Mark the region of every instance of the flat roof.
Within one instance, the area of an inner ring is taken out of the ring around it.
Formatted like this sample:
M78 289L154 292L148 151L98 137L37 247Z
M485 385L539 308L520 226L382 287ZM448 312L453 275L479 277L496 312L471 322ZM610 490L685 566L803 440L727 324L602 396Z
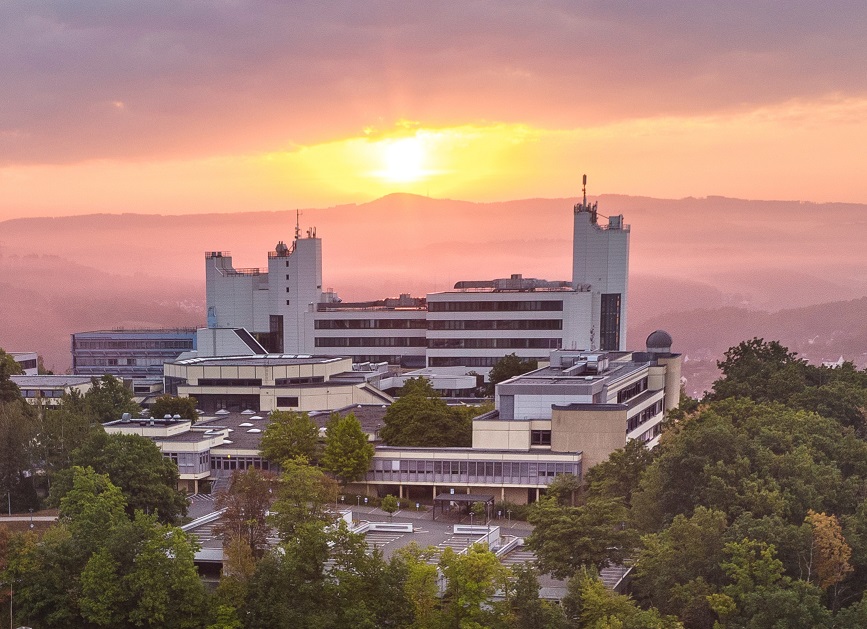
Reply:
M21 388L56 387L75 386L77 385L88 384L92 382L92 376L64 375L12 375L9 379Z
M338 356L318 356L302 354L265 354L263 355L208 357L197 357L173 361L170 364L181 365L218 366L223 365L267 366L318 364L324 364L352 359L348 357Z

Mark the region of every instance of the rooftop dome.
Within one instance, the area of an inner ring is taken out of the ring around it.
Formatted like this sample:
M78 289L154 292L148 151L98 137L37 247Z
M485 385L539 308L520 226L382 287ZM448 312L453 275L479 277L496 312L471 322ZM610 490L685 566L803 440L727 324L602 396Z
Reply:
M646 340L646 347L648 352L670 352L673 341L671 336L665 330L656 330L649 335Z

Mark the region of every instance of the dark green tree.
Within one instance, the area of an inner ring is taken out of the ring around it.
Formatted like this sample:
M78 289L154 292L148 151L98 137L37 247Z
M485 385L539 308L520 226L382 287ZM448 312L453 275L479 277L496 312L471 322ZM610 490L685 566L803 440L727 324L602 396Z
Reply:
M18 386L10 380L10 376L23 373L22 367L11 355L7 354L4 350L0 349L0 403L17 401L21 398Z
M322 457L322 467L334 476L344 487L350 482L363 478L369 470L374 451L374 447L368 440L367 434L362 430L360 423L353 413L342 416L333 413L327 424L325 446Z
M136 510L156 515L162 523L173 523L186 514L187 504L186 495L177 489L179 475L177 466L163 455L155 444L147 438L136 435L107 434L101 431L93 433L86 443L72 453L72 463L81 466L90 466L99 473L107 474L113 484L118 486L125 496L128 514L132 516ZM59 473L52 487L50 501L56 505L71 486L69 474Z
M303 457L310 461L315 460L319 435L319 430L316 424L306 412L273 411L270 416L270 422L262 435L261 444L262 455L268 460L281 465L283 461Z
M5 511L8 505L15 511L38 507L38 500L33 487L33 473L38 463L38 450L37 445L38 429L37 424L38 418L32 407L20 398L0 403L0 510Z
M438 395L424 377L408 380L403 389L403 395L388 408L384 417L384 425L380 432L380 436L388 445L406 447L469 447L472 442L472 421L464 412L451 409Z
M194 422L198 420L199 416L196 410L197 406L197 400L193 397L177 397L169 395L163 395L156 399L151 409L151 416L157 418L162 418L168 415L171 417L178 415L183 419L191 420Z
M120 419L124 413L138 414L142 410L133 400L132 391L120 380L110 375L105 375L98 379L94 377L92 389L88 390L84 397L90 411L99 423L104 423Z
M627 442L624 447L613 452L606 461L600 463L589 469L586 475L586 485L588 494L594 497L621 498L627 507L631 506L632 494L638 487L642 475L653 459L653 453L640 440L634 439Z
M530 511L529 521L535 528L526 541L528 547L535 552L540 570L560 579L566 579L582 567L601 569L610 564L620 563L631 554L638 541L637 534L624 526L628 514L620 499L592 499L578 507L563 506L552 497L543 497Z
M534 370L538 368L538 364L536 360L530 359L521 359L514 353L505 356L497 361L492 367L488 376L488 394L493 395L496 385L514 377Z
M338 487L336 482L330 478L319 468L309 465L304 458L284 461L278 485L278 496L274 506L273 521L281 538L285 541L291 540L303 532L308 525L315 527L326 527L334 522L335 516L331 509L338 496Z
M723 374L721 378L714 382L710 398L716 400L737 397L746 397L758 402L778 402L785 403L794 394L803 390L806 385L806 363L776 341L766 342L759 337L751 340L742 342L726 351L724 360L716 363Z

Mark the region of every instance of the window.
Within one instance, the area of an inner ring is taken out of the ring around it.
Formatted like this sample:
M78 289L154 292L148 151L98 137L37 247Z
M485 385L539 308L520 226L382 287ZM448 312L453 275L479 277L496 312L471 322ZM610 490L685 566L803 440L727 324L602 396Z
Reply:
M551 430L531 430L531 446L551 446Z
M277 397L276 403L278 407L298 407L299 403L299 399L296 395L291 397Z
M601 301L600 328L600 350L619 350L620 340L621 295L617 293L615 294L601 294Z

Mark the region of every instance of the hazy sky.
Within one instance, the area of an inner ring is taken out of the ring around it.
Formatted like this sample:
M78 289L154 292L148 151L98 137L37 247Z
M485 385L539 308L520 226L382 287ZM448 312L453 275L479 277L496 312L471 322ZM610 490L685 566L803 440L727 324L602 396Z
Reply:
M478 201L578 195L581 173L589 173L592 193L621 193L673 198L702 195L867 203L867 1L709 1L697 0L426 2L227 0L135 0L5 0L0 8L0 218L94 212L186 212L266 210L363 202L395 190Z

